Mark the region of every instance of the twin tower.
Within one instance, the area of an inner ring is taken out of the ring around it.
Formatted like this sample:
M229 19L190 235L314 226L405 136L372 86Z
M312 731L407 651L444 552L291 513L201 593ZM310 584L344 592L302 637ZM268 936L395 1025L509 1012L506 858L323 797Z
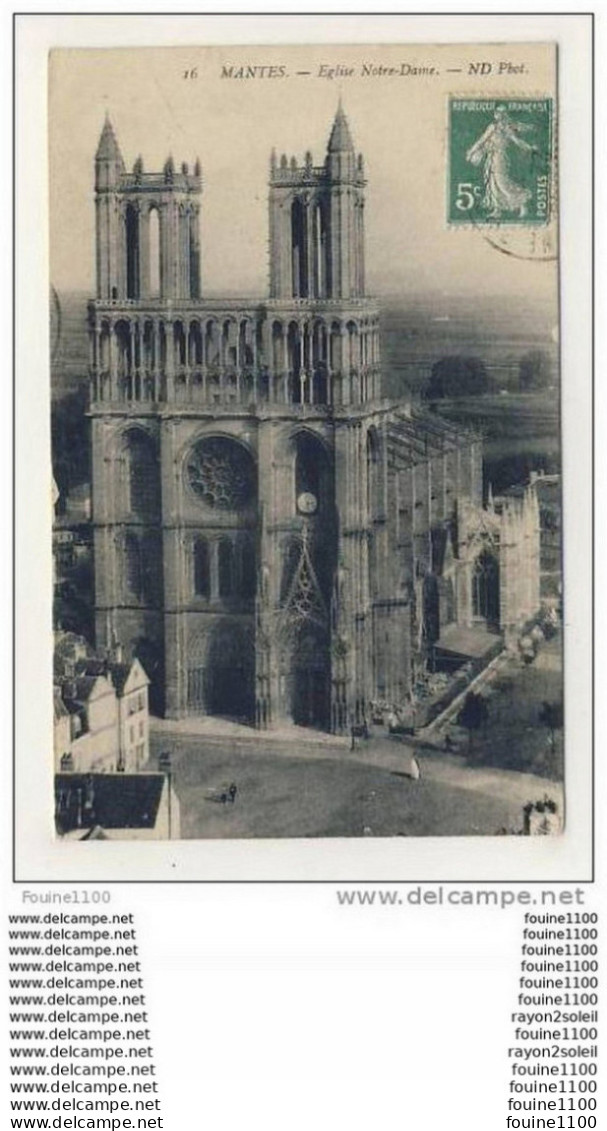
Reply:
M112 125L106 117L95 159L97 257L97 296L99 300L194 299L201 298L199 214L203 186L199 159L191 170L185 162L176 170L172 157L167 160L161 173L146 173L141 156L136 159L131 173L127 172ZM324 164L316 167L308 151L302 164L283 155L279 161L273 152L269 171L270 299L354 299L365 295L364 244L364 171L362 154L356 156L346 116L340 103L332 128Z
M282 720L340 731L362 719L373 690L371 583L374 530L382 538L383 511L377 481L388 458L380 440L387 406L381 401L378 309L365 295L363 160L355 152L347 120L340 104L333 123L323 164L271 156L269 192L269 296L265 298L206 298L201 285L200 203L203 186L200 164L176 166L170 157L160 172L147 172L140 156L128 172L110 121L105 121L95 159L97 297L89 304L91 416L97 644L139 656L152 681L152 706L173 717L199 713L237 716L267 726Z

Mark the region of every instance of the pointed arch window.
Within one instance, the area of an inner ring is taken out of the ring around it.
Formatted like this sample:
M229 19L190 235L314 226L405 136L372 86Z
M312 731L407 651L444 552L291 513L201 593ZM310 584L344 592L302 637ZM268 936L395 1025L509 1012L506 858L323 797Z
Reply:
M307 212L306 207L302 200L296 198L292 204L291 213L292 272L292 292L294 297L308 297L309 290L307 244Z
M154 441L146 434L134 431L127 436L128 466L128 508L131 513L147 519L156 519L160 511L160 484L158 458Z
M485 549L475 561L472 580L472 600L474 617L485 620L490 626L499 626L500 617L499 568L499 562L496 555Z
M207 540L203 538L196 538L194 545L194 590L196 595L208 599L210 596L210 565L209 548Z
M255 553L251 538L247 536L241 540L239 549L240 553L239 586L241 597L248 600L254 598L256 590L256 572Z
M188 218L189 230L189 276L190 298L195 299L200 298L200 254L198 220L198 214L195 208L190 213Z
M234 589L233 566L233 546L231 540L223 538L219 543L218 550L218 594L220 598L228 598L232 597Z
M139 227L139 213L135 204L129 203L126 209L125 221L126 251L127 261L126 265L127 283L127 298L136 299L140 298L140 250Z
M151 298L161 298L161 250L160 217L157 207L152 207L149 212L148 219L149 285L149 294Z

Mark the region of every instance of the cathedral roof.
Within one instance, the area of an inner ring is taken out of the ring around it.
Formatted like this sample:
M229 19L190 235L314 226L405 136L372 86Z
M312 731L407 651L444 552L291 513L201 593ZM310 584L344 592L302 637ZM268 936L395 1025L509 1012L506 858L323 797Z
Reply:
M349 126L342 104L340 99L334 120L328 145L328 152L354 152L354 148Z
M106 114L103 128L101 133L96 155L96 160L115 160L120 162L124 161L110 120L108 115Z

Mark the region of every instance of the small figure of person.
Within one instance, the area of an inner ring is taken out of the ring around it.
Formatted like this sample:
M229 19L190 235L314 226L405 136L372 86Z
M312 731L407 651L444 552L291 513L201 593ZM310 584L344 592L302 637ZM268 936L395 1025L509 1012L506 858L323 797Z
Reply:
M237 793L237 787L236 783L232 782L229 787L228 792L228 796L231 803L233 804L235 801Z
M419 762L416 756L414 754L411 756L409 774L410 778L414 781L419 781L421 778L421 770Z
M445 738L445 750L450 753L453 749L453 742L448 732Z

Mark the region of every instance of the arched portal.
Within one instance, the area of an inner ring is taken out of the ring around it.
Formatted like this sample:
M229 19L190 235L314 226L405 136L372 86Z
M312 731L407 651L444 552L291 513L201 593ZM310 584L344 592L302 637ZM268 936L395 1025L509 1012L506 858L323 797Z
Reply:
M212 632L209 640L206 667L205 706L208 714L252 720L254 716L254 673L255 665L254 648L251 636L244 627L235 622L220 622Z
M499 562L495 554L487 550L483 550L477 558L474 565L472 580L472 598L473 614L475 618L485 620L489 627L498 628L500 623L500 579Z
M330 667L327 634L320 626L304 623L294 639L290 657L290 666L288 682L288 691L290 703L290 713L295 725L326 730L330 729Z

